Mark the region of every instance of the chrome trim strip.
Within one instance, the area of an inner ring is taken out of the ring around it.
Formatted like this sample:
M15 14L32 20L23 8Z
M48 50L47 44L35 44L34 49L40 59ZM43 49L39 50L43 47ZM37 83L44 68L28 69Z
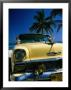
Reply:
M28 61L20 62L15 63L15 65L25 65L23 64L28 63L41 62L48 62L53 61L57 61L63 58L51 58L49 59L45 59L33 60Z

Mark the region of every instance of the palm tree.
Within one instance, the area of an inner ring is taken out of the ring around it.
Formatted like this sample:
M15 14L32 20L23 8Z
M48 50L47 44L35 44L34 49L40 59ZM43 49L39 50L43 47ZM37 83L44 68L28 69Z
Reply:
M51 13L51 16L54 20L56 17L57 16L62 16L62 9L53 9ZM55 21L57 24L58 28L57 29L57 33L62 27L62 20L55 20Z
M34 17L35 22L34 22L30 28L30 30L31 32L36 31L34 32L44 34L46 31L46 33L50 33L52 36L53 31L53 27L55 24L53 20L52 21L51 17L49 17L47 18L44 12L44 10L39 10L41 11L38 11L36 15Z

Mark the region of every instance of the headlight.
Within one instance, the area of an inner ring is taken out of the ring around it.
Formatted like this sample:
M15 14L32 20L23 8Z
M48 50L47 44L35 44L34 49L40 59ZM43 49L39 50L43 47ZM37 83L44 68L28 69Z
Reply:
M23 61L21 60L25 59L26 53L25 51L21 49L18 49L14 51L14 59L18 60L19 61Z

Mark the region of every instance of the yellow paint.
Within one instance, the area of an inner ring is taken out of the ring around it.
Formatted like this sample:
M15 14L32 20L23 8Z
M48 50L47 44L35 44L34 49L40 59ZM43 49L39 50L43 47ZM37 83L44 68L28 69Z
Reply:
M44 43L40 42L38 43L27 43L19 44L15 46L14 50L17 49L24 49L26 52L26 56L25 61L28 60L26 61L30 60L34 60L43 59L53 58L62 57L62 53L59 55L52 56L48 56L48 54L47 54L49 51L52 52L62 52L62 44L60 43L55 43L52 48L51 51L50 51L51 45L49 44Z

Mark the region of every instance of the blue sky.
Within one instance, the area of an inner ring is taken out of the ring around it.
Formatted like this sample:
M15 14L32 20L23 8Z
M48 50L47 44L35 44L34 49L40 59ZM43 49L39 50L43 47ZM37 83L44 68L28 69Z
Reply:
M36 12L40 10L38 9L9 9L9 42L15 42L16 40L16 36L20 34L32 33L29 31L29 28L32 24L34 21L33 17L34 17L35 14L36 16ZM55 40L56 41L62 41L62 30L60 30L57 34L56 29L55 27L54 30L54 34L53 32ZM51 9L45 9L44 12L45 10L45 15L48 16L50 16ZM62 19L62 17L58 16L57 15L56 19Z

